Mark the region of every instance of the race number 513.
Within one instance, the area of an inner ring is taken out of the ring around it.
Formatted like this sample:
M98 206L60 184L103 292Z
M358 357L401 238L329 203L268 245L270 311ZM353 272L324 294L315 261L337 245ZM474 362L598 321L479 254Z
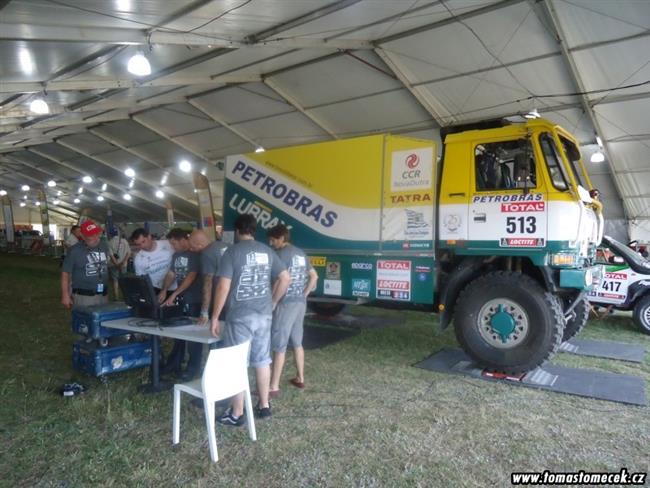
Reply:
M534 234L537 230L537 221L535 216L523 216L519 217L506 217L506 232L510 234Z

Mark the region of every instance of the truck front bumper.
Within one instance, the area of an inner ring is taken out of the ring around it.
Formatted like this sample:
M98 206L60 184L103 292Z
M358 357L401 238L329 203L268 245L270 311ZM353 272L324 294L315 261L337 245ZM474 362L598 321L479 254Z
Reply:
M579 269L564 269L560 270L560 288L570 288L588 291L591 291L594 287L598 285L604 276L603 267L599 265L587 268Z

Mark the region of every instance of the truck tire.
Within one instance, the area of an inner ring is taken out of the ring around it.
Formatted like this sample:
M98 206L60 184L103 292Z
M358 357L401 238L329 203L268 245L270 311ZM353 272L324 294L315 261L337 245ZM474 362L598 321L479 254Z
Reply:
M342 311L346 304L341 303L331 302L309 302L309 308L319 316L328 317L332 317L336 315Z
M646 334L650 334L650 295L647 295L638 300L634 308L633 315L634 322L638 325L642 332Z
M454 317L454 328L457 339L464 351L481 366L496 371L512 374L517 374L529 371L542 364L556 352L561 343L564 325L561 303L558 297L545 291L538 283L528 276L517 273L500 271L487 274L469 283L461 293L457 302Z
M572 315L566 323L564 329L562 341L565 342L577 335L585 326L589 318L590 306L588 299L584 298L573 308ZM570 304L565 303L566 307Z

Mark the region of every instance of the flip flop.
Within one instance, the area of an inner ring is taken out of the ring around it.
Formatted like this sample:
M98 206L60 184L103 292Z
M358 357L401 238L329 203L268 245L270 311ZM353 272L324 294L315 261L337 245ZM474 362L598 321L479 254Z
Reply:
M292 379L288 381L294 386L300 389L304 389L305 387L305 386L304 382L301 382L296 379L298 378L292 378Z

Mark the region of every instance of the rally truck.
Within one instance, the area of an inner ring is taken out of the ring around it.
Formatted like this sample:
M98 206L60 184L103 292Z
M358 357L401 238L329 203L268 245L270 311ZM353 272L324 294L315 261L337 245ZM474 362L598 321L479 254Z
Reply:
M610 309L633 311L633 320L643 333L650 334L650 262L637 252L625 245L606 235L601 242L603 247L598 250L596 261L605 265L605 272L602 281L588 293L588 300L596 306Z
M476 127L450 127L442 131L443 145L440 159L434 141L385 134L282 148L227 157L225 167L224 228L229 230L239 214L253 214L258 221L258 240L266 240L266 231L281 222L290 228L292 242L306 251L320 278L311 302L321 310L334 310L349 302L397 305L440 312L440 324L443 329L453 321L456 337L467 354L484 367L511 373L525 372L541 364L555 352L562 341L579 331L588 318L589 306L585 295L600 278L600 268L592 263L603 232L602 205L590 197L591 185L580 156L577 142L570 133L542 118L519 124L496 121Z

